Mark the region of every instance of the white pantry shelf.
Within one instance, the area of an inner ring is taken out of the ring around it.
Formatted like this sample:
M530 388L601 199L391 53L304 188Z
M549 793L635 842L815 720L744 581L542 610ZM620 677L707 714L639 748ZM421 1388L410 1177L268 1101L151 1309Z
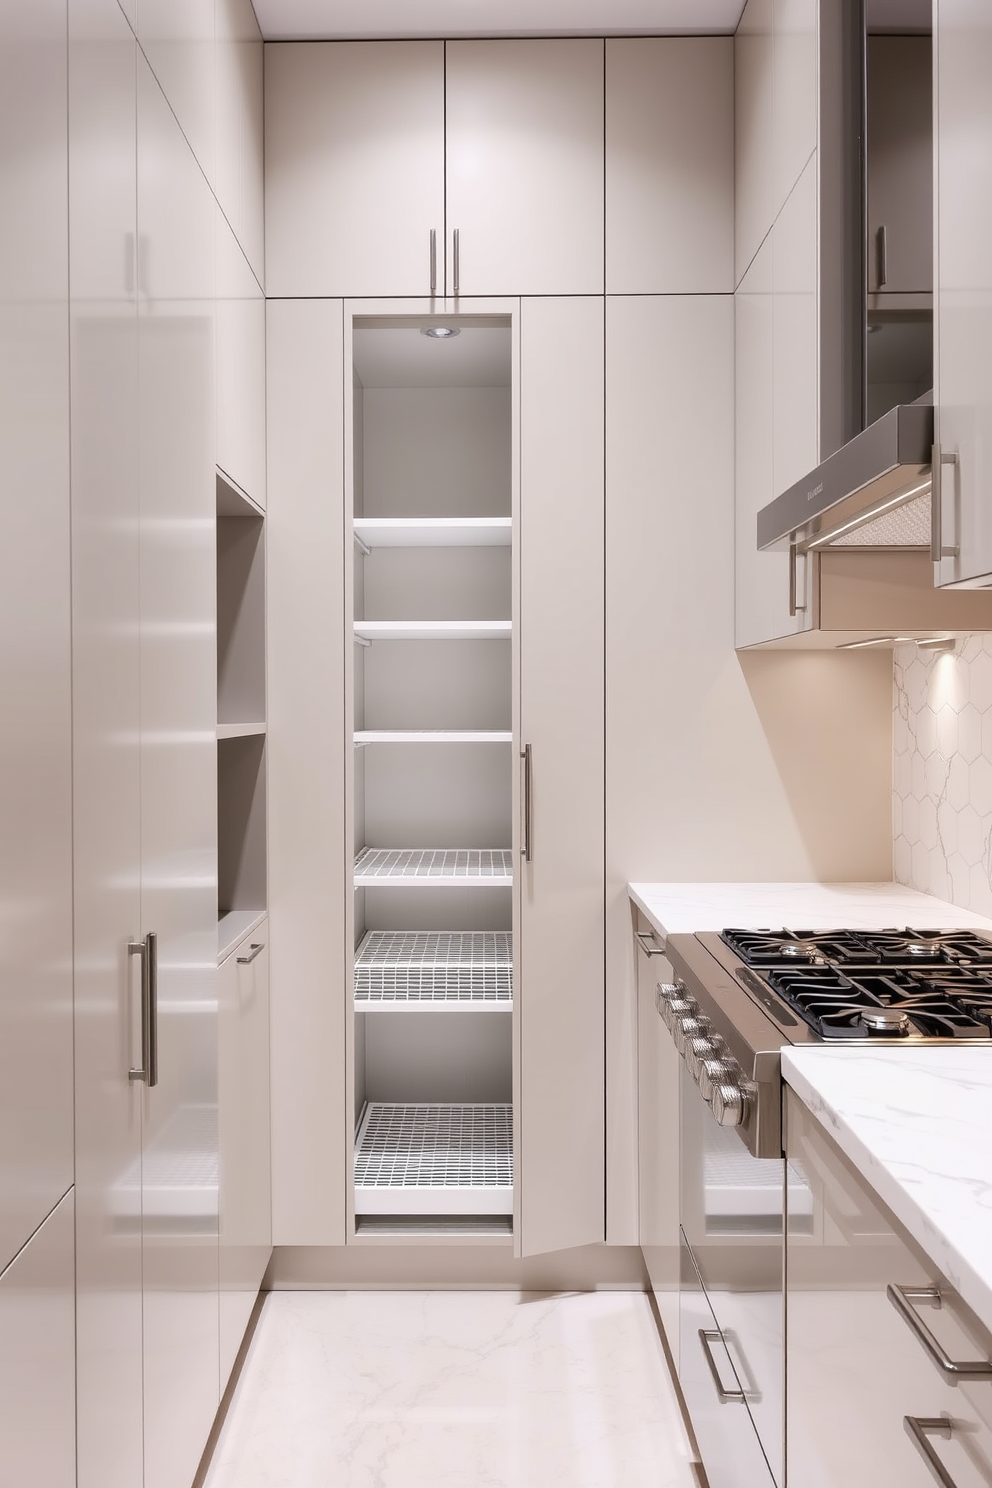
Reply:
M354 969L354 1002L356 1011L512 1011L512 934L507 931L368 931L357 950Z
M509 546L511 542L512 519L508 517L486 518L421 518L356 518L354 524L355 539L369 549L388 547L436 547Z
M508 1104L422 1104L370 1102L365 1109L355 1143L355 1215L429 1215L512 1214L513 1203L512 1106Z
M508 620L428 621L390 621L362 620L354 622L355 638L360 641L393 640L457 640L508 639L512 632L512 622Z
M383 886L396 887L511 887L513 882L512 850L508 849L394 849L367 847L358 854L355 862L354 883L356 888Z
M266 735L266 724L262 722L245 722L243 723L217 723L217 736L218 740Z
M364 730L355 732L354 739L355 745L381 744L460 744L469 743L491 744L512 742L512 732L497 730Z

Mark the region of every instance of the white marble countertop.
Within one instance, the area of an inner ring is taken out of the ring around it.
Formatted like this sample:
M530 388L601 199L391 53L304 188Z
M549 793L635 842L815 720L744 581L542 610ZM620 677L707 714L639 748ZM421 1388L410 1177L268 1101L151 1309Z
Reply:
M783 1076L887 1205L988 1328L992 1329L992 1048L868 1049L818 1046L782 1050ZM969 928L992 933L992 921L897 884L741 883L630 883L629 894L661 935L717 930L726 926L806 929L914 927L918 929Z
M992 1331L992 1048L867 1049L804 1047L782 1051L784 1078L985 1325Z
M646 915L659 935L719 930L729 926L741 928L789 928L813 931L841 928L874 929L910 926L917 929L970 928L992 933L992 921L896 883L759 883L632 883L627 886L631 898Z

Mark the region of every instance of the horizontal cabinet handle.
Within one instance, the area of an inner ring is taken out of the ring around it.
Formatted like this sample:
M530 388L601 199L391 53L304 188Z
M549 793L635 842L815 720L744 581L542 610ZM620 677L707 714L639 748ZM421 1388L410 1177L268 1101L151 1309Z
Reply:
M659 946L651 932L635 932L636 938L644 954L650 957L665 954L665 947Z
M955 1482L941 1461L929 1440L930 1435L939 1435L948 1440L952 1434L952 1422L947 1413L935 1418L927 1418L908 1416L904 1417L904 1426L937 1482L944 1488L957 1488Z
M913 1288L890 1284L886 1289L888 1298L921 1343L932 1361L944 1375L955 1381L962 1379L992 1379L992 1360L956 1361L951 1359L937 1339L920 1317L913 1304L922 1303L939 1308L942 1304L942 1296L938 1286Z
M247 965L254 961L264 948L264 943L251 943L248 955L239 955L237 958L237 964Z

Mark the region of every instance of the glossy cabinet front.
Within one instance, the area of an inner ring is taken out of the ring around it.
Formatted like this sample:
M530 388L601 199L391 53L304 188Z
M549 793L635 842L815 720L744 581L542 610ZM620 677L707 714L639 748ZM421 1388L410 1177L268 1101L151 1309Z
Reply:
M937 565L937 583L987 583L992 570L992 360L987 353L992 335L992 125L992 10L978 0L937 0L934 6L935 284L934 312L935 436L943 463L939 471L941 544L946 554Z
M926 1443L954 1488L987 1488L992 1481L992 1379L953 1385L933 1362L915 1326L893 1304L889 1288L940 1292L939 1308L926 1297L911 1299L910 1310L954 1360L992 1360L992 1337L962 1305L949 1284L904 1233L861 1176L791 1091L786 1092L786 1142L790 1173L787 1240L787 1466L789 1482L808 1488L877 1488L878 1483L898 1483L906 1488L931 1488L935 1474L906 1423L947 1421L944 1430L924 1429Z
M677 1370L679 1365L679 1058L672 1038L658 1011L657 986L671 981L673 973L659 940L646 919L638 913L635 928L634 960L637 980L638 1204L638 1237L654 1297Z
M0 750L0 1268L8 1263L72 1184L71 718L69 576L69 422L67 313L66 106L65 5L57 0L41 0L30 6L0 5L0 186L3 226L0 236L0 489L3 493L5 539L0 550L0 690L3 714Z

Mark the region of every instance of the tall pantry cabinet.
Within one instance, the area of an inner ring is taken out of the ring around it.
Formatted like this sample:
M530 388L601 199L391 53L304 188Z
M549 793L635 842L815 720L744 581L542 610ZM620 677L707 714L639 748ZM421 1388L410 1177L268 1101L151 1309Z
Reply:
M608 1103L618 1161L617 1241L637 1239L633 1176L622 1163L637 1134L628 1070L634 1054L622 954L606 990L606 422L605 349L613 308L630 303L614 371L615 397L637 386L652 348L651 296L732 291L731 43L684 40L274 44L266 49L271 804L272 818L274 1236L276 1243L319 1245L465 1235L512 1238L518 1256L604 1240ZM629 543L641 501L661 500L660 485L628 490L616 486L618 543ZM613 778L620 783L631 741L614 732ZM726 358L729 344L719 336L699 355ZM617 677L630 636L612 638ZM513 1145L496 1130L512 1108Z
M4 501L5 538L0 554L2 728L0 734L0 1285L0 1471L5 1481L69 1488L74 1474L71 815L69 545L69 434L67 292L65 5L57 0L41 0L30 6L0 5L0 122L4 229L0 237L0 486Z

